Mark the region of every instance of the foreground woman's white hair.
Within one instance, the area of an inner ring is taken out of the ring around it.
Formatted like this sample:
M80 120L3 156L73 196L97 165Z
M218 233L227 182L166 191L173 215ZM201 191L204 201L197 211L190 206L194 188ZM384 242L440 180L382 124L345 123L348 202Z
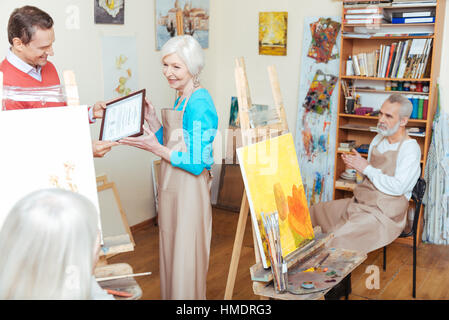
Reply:
M183 35L174 37L167 41L161 50L161 56L162 60L167 56L175 53L183 60L192 76L198 76L201 72L204 66L204 55L203 50L201 46L197 40L193 37L189 35Z
M92 272L95 257L93 253L98 237L98 229L96 209L86 197L67 191L54 189L35 192L25 197L16 204L7 217L0 231L0 299L91 299Z

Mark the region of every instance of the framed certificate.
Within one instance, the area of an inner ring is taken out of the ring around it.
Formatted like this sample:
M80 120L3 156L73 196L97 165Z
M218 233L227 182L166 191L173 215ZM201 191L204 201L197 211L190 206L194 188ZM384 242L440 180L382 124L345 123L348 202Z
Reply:
M144 106L146 91L145 89L142 90L127 96L108 103L104 115L101 127L100 138L101 141L117 141L123 138L130 137L137 137L143 135L144 131L143 129L144 121Z

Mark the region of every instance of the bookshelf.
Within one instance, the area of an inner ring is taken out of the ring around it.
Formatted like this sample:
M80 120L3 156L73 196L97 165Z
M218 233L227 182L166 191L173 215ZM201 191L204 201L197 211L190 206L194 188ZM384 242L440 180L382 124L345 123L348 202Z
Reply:
M439 76L440 68L444 22L445 0L437 0L435 4L418 4L414 6L391 6L384 4L380 6L384 13L429 10L435 11L435 23L409 23L405 24L379 23L375 25L357 24L347 24L343 18L342 29L343 33L340 45L340 73L336 140L337 144L335 158L334 199L353 197L352 193L355 183L345 180L341 180L340 175L346 170L341 156L345 151L337 151L341 141L355 140L357 145L369 144L377 133L369 128L377 125L378 117L369 115L345 114L345 90L341 82L351 82L355 89L355 93L360 96L361 107L370 107L377 111L389 95L393 93L400 93L409 97L413 96L428 99L427 119L410 119L407 127L418 128L423 136L412 136L418 143L422 152L421 166L423 175L426 164L428 151L431 140L433 118L436 110L437 98L437 80ZM367 76L359 75L347 75L346 68L348 58L358 54L372 52L384 46L391 46L392 44L415 39L432 40L432 45L428 53L427 67L422 70L421 78L404 78ZM409 82L415 84L420 83L428 86L428 91L393 91L387 90L385 84L389 82ZM420 243L423 223L423 217L422 212L418 224L418 243ZM400 238L396 242L412 245L412 238ZM344 9L350 9L343 2L342 11L343 17L347 14ZM357 9L372 8L376 5L364 6L358 5Z

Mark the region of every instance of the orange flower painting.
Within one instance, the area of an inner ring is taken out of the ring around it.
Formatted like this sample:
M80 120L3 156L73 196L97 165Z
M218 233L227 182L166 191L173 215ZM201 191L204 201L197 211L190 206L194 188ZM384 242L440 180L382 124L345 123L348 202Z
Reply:
M253 225L264 267L269 267L269 259L266 239L261 216L264 213L278 212L279 218L280 241L284 257L296 250L314 237L309 211L302 181L292 134L287 134L238 149L237 152L247 195L250 206Z

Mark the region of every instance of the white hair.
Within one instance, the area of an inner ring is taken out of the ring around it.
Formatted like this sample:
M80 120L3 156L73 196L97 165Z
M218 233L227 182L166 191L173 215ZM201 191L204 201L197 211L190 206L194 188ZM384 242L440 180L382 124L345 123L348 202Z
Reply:
M94 255L94 248L99 234L96 209L86 197L68 191L56 189L49 189L35 192L21 199L13 208L8 215L0 231L0 299L29 300L91 299L91 290Z
M175 53L183 60L192 76L198 76L201 72L204 66L205 62L203 50L201 46L197 40L193 37L189 35L185 35L181 36L177 36L172 38L165 43L161 50L161 54L162 60L167 56Z
M400 105L399 113L400 119L406 118L410 118L413 110L413 106L410 100L400 94L396 93L389 96L386 101L391 102L389 103L395 104L395 103Z

